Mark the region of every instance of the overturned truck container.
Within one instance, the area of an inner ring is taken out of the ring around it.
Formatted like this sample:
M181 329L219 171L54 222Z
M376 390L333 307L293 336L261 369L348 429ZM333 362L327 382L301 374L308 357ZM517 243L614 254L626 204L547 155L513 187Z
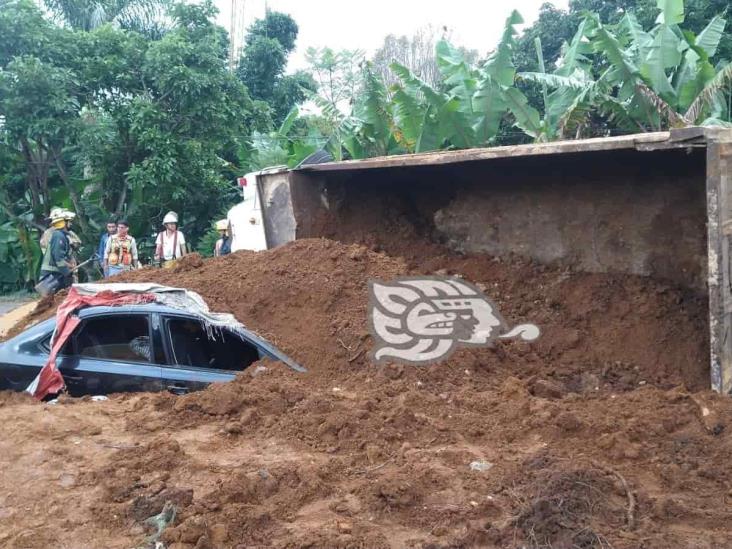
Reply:
M515 253L543 263L566 265L580 271L636 274L666 279L688 290L708 296L712 389L728 394L732 388L732 282L730 241L732 233L732 130L691 128L608 138L407 155L309 165L290 171L276 171L261 175L259 183L269 248L297 238L324 237L350 242L362 242L385 249L409 227L412 236L438 241L454 250L502 256Z

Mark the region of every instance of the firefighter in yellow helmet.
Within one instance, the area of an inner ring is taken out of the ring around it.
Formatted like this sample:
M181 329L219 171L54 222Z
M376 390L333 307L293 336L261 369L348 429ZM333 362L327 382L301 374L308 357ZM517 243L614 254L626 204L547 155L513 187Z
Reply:
M53 225L52 219L64 218L63 217L64 208L57 207L53 207L47 220L49 221L49 226L43 233L41 237L39 242L42 253L45 254L47 248L53 233L56 229Z
M67 221L66 216L63 211L55 210L50 219L53 230L44 253L40 276L41 280L47 277L55 278L58 284L57 285L56 291L70 286L72 281L72 267L71 246L68 235Z

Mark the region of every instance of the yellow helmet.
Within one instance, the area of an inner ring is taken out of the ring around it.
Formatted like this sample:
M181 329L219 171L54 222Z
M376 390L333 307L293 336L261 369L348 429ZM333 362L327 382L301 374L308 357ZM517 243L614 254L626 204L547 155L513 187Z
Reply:
M228 225L229 223L227 219L224 219L220 220L215 223L215 227L217 231L225 231L228 229Z

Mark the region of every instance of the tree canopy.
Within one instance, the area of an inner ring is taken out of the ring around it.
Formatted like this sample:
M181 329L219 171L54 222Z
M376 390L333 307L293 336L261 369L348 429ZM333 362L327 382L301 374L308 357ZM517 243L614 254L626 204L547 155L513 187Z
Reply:
M267 104L271 110L272 121L277 125L282 122L293 107L303 101L308 91L312 92L316 91L316 84L309 74L301 71L291 75L285 75L288 56L294 49L298 31L298 25L289 15L269 10L263 19L256 20L246 34L245 43L236 73L248 89L252 98Z
M0 5L0 33L3 56L0 63L0 141L6 162L0 172L0 218L24 229L42 226L51 206L72 207L77 214L77 226L91 250L101 227L110 214L124 215L131 221L133 232L144 239L157 227L166 211L173 209L181 213L182 223L194 242L227 200L236 200L236 189L231 183L239 170L237 153L241 141L255 129L266 127L267 113L258 111L243 84L226 67L228 41L224 31L211 22L216 10L208 3L198 5L178 4L170 11L171 27L159 40L113 25L103 25L87 32L53 25L28 0L1 0ZM31 242L29 249L15 254L24 257L37 253Z

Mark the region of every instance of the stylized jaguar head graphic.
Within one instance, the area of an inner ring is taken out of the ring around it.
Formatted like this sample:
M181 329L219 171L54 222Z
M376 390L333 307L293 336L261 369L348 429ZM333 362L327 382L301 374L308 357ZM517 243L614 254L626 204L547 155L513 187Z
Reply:
M520 325L509 331L508 325L492 302L475 286L458 278L444 277L400 278L391 282L373 281L369 282L370 306L370 328L376 343L372 356L375 362L396 361L420 364L431 363L446 358L460 346L487 346L497 337L504 338L520 336L525 340L533 340L539 336L539 329L533 324Z

